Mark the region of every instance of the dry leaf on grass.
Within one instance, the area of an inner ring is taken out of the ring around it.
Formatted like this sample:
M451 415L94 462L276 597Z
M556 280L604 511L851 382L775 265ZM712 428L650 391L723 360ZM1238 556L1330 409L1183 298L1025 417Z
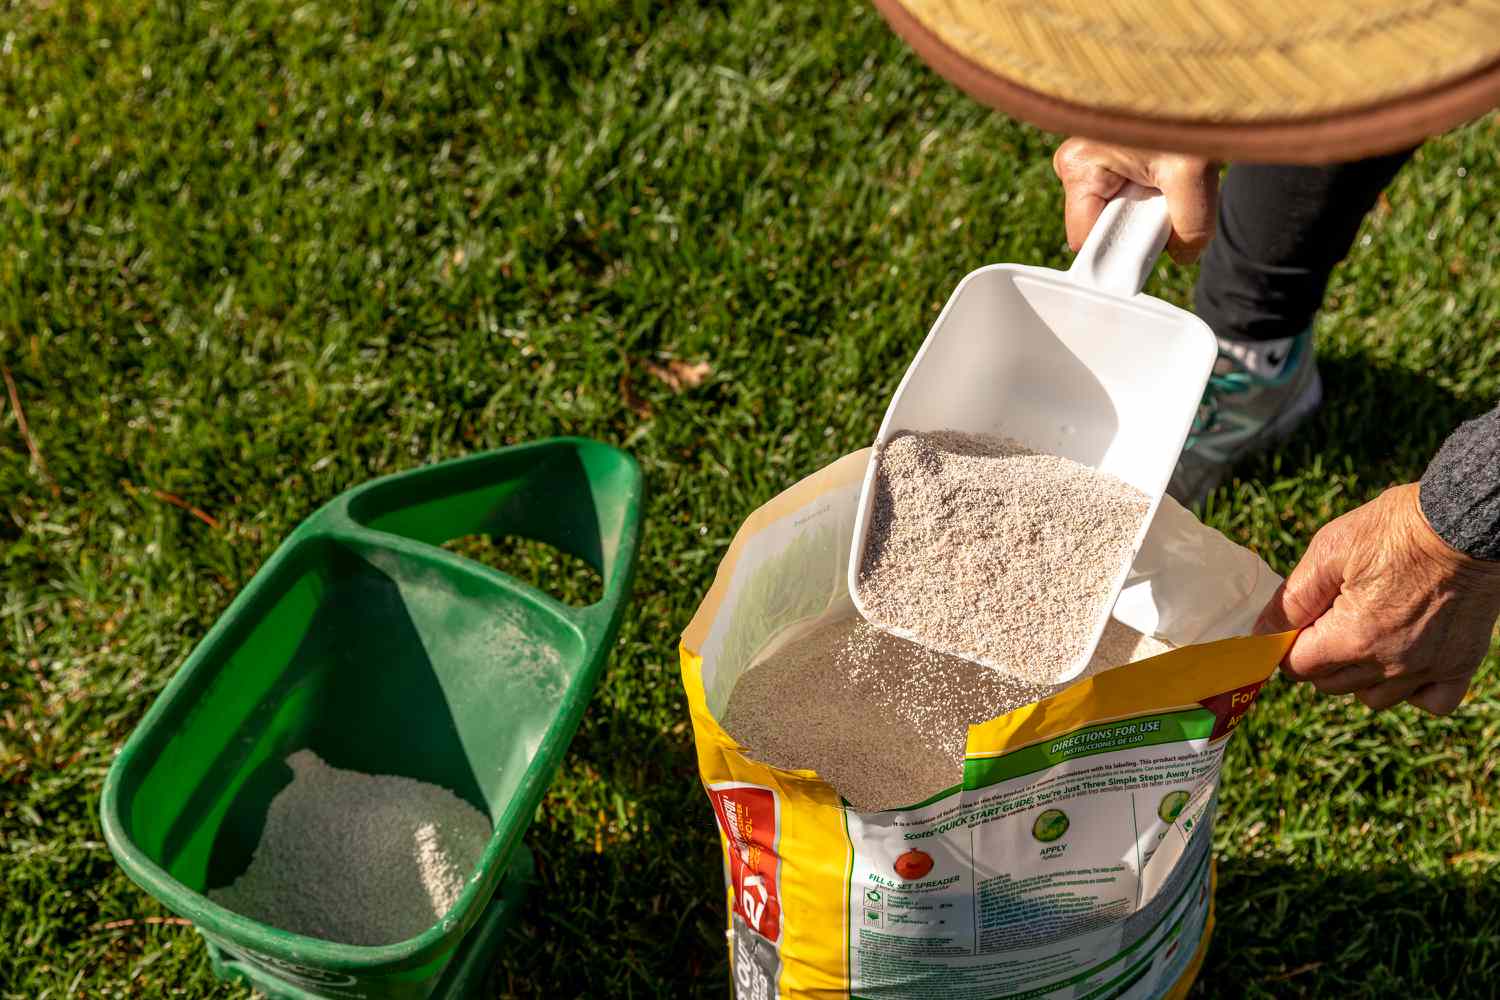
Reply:
M621 373L619 380L618 387L620 398L625 407L641 419L649 419L652 415L652 411L648 401L644 400L636 393L630 377L630 373L628 369Z
M56 482L51 477L41 451L32 437L19 396L17 386L8 367L0 365L0 372L3 376L13 413L19 431L41 480L48 485L53 496L60 497L60 490Z
M1279 982L1288 980L1308 972L1315 971L1323 966L1324 962L1314 961L1299 965L1295 967L1265 977L1266 982Z
M680 393L686 389L695 388L702 384L711 373L711 366L706 362L689 363L676 359L669 359L663 367L649 360L642 362L647 372L664 383L675 393Z

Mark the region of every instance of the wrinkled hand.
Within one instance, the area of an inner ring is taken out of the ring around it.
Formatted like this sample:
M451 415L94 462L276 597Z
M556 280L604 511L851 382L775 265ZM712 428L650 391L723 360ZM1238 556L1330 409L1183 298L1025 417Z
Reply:
M1282 662L1283 671L1295 679L1308 681L1327 695L1355 694L1369 709L1382 710L1406 701L1436 715L1449 714L1460 704L1488 647L1500 609L1500 563L1475 559L1453 550L1431 529L1421 511L1417 484L1391 488L1373 501L1327 524L1314 536L1305 555L1263 611L1255 628L1259 634L1304 627Z
M1175 261L1186 264L1196 259L1214 234L1218 191L1218 166L1206 160L1187 156L1133 149L1074 137L1064 142L1054 154L1053 167L1064 187L1066 232L1071 249L1078 250L1108 201L1130 180L1164 192L1173 229L1166 248Z

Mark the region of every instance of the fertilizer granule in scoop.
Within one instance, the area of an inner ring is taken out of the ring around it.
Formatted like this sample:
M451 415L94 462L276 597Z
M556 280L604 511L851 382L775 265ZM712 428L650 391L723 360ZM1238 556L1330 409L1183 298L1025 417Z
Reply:
M209 890L209 898L233 911L287 931L347 944L378 945L395 943L419 934L441 919L457 900L489 840L492 826L484 814L448 790L429 783L393 775L374 775L331 767L310 750L301 750L285 758L295 777L271 802L261 838L248 868L231 886Z
M982 659L1020 682L1048 684L1081 658L1150 506L1146 496L1120 479L1062 457L1036 452L1009 438L952 431L901 434L885 443L878 454L871 527L858 583L860 599L869 618L906 630L922 644L954 654Z

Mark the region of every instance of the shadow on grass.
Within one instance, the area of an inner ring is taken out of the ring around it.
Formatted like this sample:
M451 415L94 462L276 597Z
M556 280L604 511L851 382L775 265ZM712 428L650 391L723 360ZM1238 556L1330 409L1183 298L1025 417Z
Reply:
M1362 485L1374 488L1417 479L1446 437L1461 423L1494 407L1496 400L1464 397L1439 383L1440 373L1425 374L1360 358L1326 357L1318 360L1325 391L1322 408L1282 446L1240 463L1233 472L1240 479L1266 482L1311 473L1316 467L1336 475L1353 473Z
M691 732L669 734L640 725L621 713L603 712L598 703L591 709L590 732L573 743L567 776L555 783L542 808L556 822L535 822L525 839L536 855L538 873L519 922L502 945L492 975L490 996L724 996L729 984L722 865L711 809L699 782ZM615 821L616 805L608 800L617 792L639 805L628 840L609 833L594 841L595 820ZM598 788L609 789L602 804L593 801Z
M1468 870L1431 878L1407 870L1329 871L1268 862L1230 860L1218 865L1217 924L1208 957L1192 997L1493 997L1500 993L1500 879Z

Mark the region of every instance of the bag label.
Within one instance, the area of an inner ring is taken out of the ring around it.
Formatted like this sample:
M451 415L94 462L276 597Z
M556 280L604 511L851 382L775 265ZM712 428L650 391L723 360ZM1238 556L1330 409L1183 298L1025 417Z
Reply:
M781 961L778 948L749 928L737 910L732 915L731 942L732 972L735 1000L772 1000L779 995Z
M773 945L780 942L782 913L779 888L780 859L777 850L779 826L779 805L777 793L769 787L736 782L709 785L708 792L721 830L728 844L729 878L734 897L733 910L748 928Z
M846 823L854 860L848 884L851 993L867 1000L931 1000L1154 995L1187 960L1172 943L1189 926L1194 946L1206 915L1213 798L1226 740L1211 738L1242 705L1226 696L1222 703L1091 724L1008 752L969 755L963 788L917 809L862 814L848 810Z

